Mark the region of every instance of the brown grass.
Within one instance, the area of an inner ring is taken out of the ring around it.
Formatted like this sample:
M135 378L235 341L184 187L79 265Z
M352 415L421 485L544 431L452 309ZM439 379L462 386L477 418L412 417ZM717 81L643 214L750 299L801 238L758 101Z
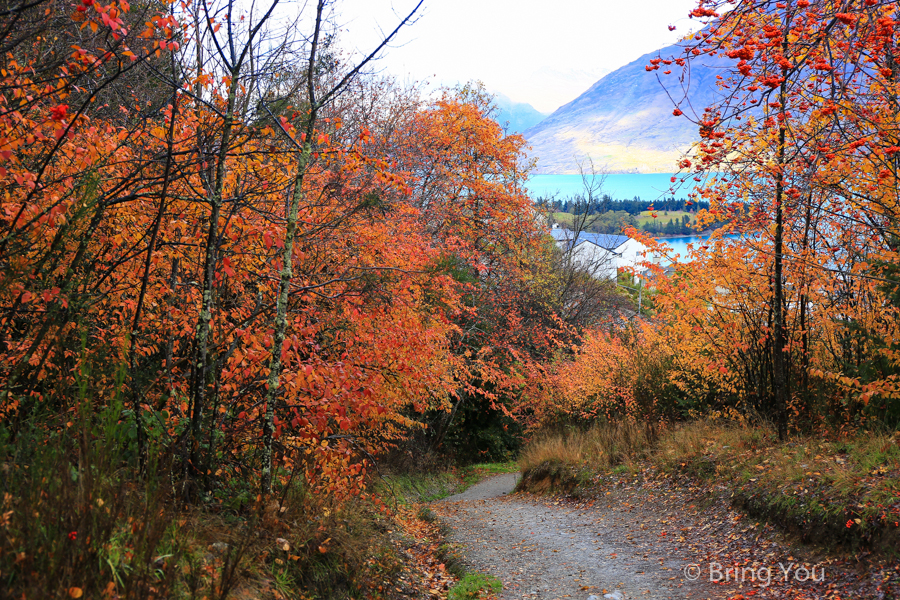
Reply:
M556 463L576 467L588 464L595 468L603 469L634 462L647 456L652 447L653 433L647 425L628 422L598 425L586 431L576 431L553 432L540 435L524 448L518 461L521 471L526 472L544 463Z
M648 466L670 475L690 476L695 482L724 485L732 502L751 513L798 532L805 540L854 547L890 548L900 537L900 433L861 431L849 437L829 439L818 436L798 436L781 443L772 428L731 422L703 420L680 425L655 437L639 426L626 424L598 426L586 432L550 433L539 436L524 450L520 460L525 488L539 492L580 490L580 482L593 480L591 475L617 469L617 465L625 465L632 474Z

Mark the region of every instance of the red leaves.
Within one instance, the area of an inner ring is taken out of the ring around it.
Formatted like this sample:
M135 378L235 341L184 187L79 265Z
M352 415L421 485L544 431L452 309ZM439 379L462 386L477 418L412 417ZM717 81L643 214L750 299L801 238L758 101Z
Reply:
M222 258L223 266L223 271L227 276L232 277L236 274L235 270L232 267L230 258L226 256Z
M726 56L733 59L750 60L755 56L755 50L748 46L742 46L742 47L724 52Z
M61 104L50 108L50 114L51 118L56 121L63 121L67 117L69 106L65 104Z
M719 16L717 12L711 9L703 7L699 7L694 9L689 13L689 17L696 18L715 18Z
M677 116L676 117L683 115L683 113L679 108L675 108L673 111L673 116Z

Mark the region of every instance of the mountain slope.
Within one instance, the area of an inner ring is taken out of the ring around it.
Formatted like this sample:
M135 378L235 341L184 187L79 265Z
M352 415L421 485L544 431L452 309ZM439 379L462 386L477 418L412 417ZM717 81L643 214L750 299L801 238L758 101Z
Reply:
M590 156L595 167L612 172L660 173L674 171L677 158L697 139L697 126L684 117L673 117L673 103L653 73L644 70L652 58L682 54L679 47L672 46L647 54L602 78L578 98L560 108L547 118L524 133L532 149L531 155L538 157L538 173L578 173L579 163ZM690 73L690 104L699 112L719 97L715 78L726 64L732 64L726 59L705 57L693 64ZM675 65L673 75L660 75L677 101L683 96L679 79L680 68ZM685 101L680 105L685 113L692 114Z
M494 98L494 102L499 110L496 120L499 124L507 128L509 133L521 133L536 125L545 118L547 114L539 112L532 105L525 103L519 103L515 102L508 97L502 94L497 94Z

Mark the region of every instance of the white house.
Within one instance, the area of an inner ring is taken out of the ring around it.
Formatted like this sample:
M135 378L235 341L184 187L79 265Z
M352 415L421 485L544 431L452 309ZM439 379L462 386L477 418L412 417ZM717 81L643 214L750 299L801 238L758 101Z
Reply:
M644 255L648 248L638 241L623 235L602 234L582 232L576 236L575 232L555 227L550 231L559 246L564 252L572 248L572 262L590 272L595 278L615 280L619 271L625 269L633 269L638 276L645 270L639 263L645 260Z

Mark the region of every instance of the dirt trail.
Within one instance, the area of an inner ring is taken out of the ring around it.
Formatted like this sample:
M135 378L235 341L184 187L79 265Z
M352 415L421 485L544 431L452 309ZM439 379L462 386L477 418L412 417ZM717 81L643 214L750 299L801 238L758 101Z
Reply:
M466 491L435 504L433 508L452 528L451 541L463 546L466 559L472 568L498 576L504 583L503 600L576 598L584 600L590 596L621 590L627 600L642 599L723 599L729 597L726 589L706 582L685 580L683 569L695 561L676 539L677 527L660 512L649 512L646 505L636 507L612 494L590 507L579 507L525 495L510 495L517 481L518 474L506 474L489 478Z

